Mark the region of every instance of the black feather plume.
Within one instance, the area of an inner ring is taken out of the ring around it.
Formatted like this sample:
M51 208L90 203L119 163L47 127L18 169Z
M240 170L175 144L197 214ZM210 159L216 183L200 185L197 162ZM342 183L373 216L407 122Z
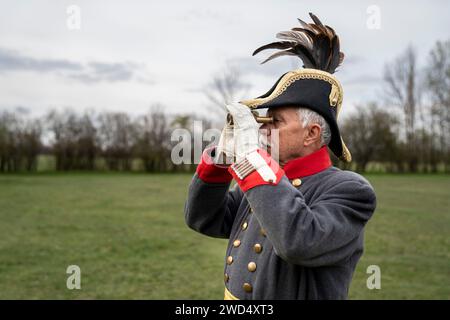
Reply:
M339 38L331 27L322 24L318 17L311 13L309 14L314 23L307 23L298 18L301 27L295 27L288 31L279 32L276 37L284 41L274 42L260 47L253 52L253 56L266 49L276 49L283 50L274 53L261 63L264 63L278 57L288 55L297 55L303 62L303 67L308 68L312 68L322 70L330 73L334 73L336 69L343 61L344 55L340 50L340 45Z

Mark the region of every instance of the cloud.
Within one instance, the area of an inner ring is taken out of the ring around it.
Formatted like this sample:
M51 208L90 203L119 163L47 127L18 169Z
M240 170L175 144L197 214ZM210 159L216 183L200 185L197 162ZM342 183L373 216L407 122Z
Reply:
M7 71L26 70L38 72L45 72L58 70L61 71L81 71L82 67L80 64L61 59L62 60L54 59L37 59L25 56L19 54L15 51L7 49L0 48L0 71Z
M0 72L6 72L25 71L41 73L49 73L53 74L85 83L105 82L132 81L143 82L149 84L154 84L147 71L145 65L131 62L116 62L112 63L106 62L92 61L85 63L76 62L63 59L41 59L21 54L16 51L8 49L0 48Z

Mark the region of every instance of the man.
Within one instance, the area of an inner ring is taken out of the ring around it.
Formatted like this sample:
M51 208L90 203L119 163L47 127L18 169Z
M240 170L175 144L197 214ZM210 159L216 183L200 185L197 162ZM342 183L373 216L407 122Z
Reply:
M356 173L341 170L332 166L327 148L331 149L339 159L350 162L351 156L340 135L336 120L342 103L342 87L332 73L342 60L337 37L332 29L321 24L317 17L311 14L315 24L307 24L300 20L304 28L294 28L290 37L295 40L271 44L262 48L280 48L302 53L305 68L285 73L267 93L255 99L226 105L233 119L233 127L226 125L217 147L206 149L189 188L189 193L185 208L186 223L193 229L208 236L229 239L226 255L224 273L225 299L347 299L350 282L357 263L363 252L364 226L373 214L376 204L375 193L368 181ZM268 114L273 121L260 127L250 109L268 108ZM278 163L259 145L258 129L265 129L270 153L278 148ZM214 163L219 155L235 158L231 166L221 166ZM233 178L238 184L230 191L228 186ZM330 41L324 45L324 37ZM315 54L324 50L326 54Z

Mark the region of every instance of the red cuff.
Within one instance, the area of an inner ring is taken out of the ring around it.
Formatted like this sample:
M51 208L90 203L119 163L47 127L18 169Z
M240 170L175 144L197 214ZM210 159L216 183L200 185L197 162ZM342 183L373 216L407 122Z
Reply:
M228 171L228 166L219 166L213 163L213 160L210 154L216 147L210 147L212 148L205 149L202 155L200 163L197 167L196 172L199 178L203 181L207 183L229 183L232 179L232 177Z
M229 173L231 174L238 184L243 192L245 192L250 189L257 186L264 185L277 185L283 176L285 172L283 170L276 161L272 159L270 155L264 150L258 148L257 152L261 155L272 170L276 176L276 181L272 182L268 182L262 179L259 173L255 171L250 174L243 179L240 179L232 169L228 168Z

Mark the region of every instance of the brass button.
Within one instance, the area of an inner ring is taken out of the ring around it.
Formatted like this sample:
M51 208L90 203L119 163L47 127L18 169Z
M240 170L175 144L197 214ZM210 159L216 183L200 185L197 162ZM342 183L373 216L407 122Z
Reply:
M249 213L253 213L253 210L250 206Z
M248 223L246 222L245 221L242 225L242 230L246 230L248 226Z
M266 232L265 229L261 228L260 232L262 236L266 236Z
M254 262L250 262L248 265L248 269L250 272L254 272L256 269L256 263Z
M262 248L261 244L258 243L254 245L254 250L256 253L260 253L262 250Z
M243 289L247 292L249 293L252 292L252 286L248 283L244 283L243 285Z
M224 281L227 282L228 282L229 278L228 274L226 272L224 275Z
M295 178L297 179L295 179L292 181L292 185L295 187L299 187L302 183L301 179Z
M227 263L228 265L232 264L233 260L233 257L232 256L228 256L227 259Z
M234 247L239 247L239 246L241 243L242 242L238 239L234 241L233 244Z

